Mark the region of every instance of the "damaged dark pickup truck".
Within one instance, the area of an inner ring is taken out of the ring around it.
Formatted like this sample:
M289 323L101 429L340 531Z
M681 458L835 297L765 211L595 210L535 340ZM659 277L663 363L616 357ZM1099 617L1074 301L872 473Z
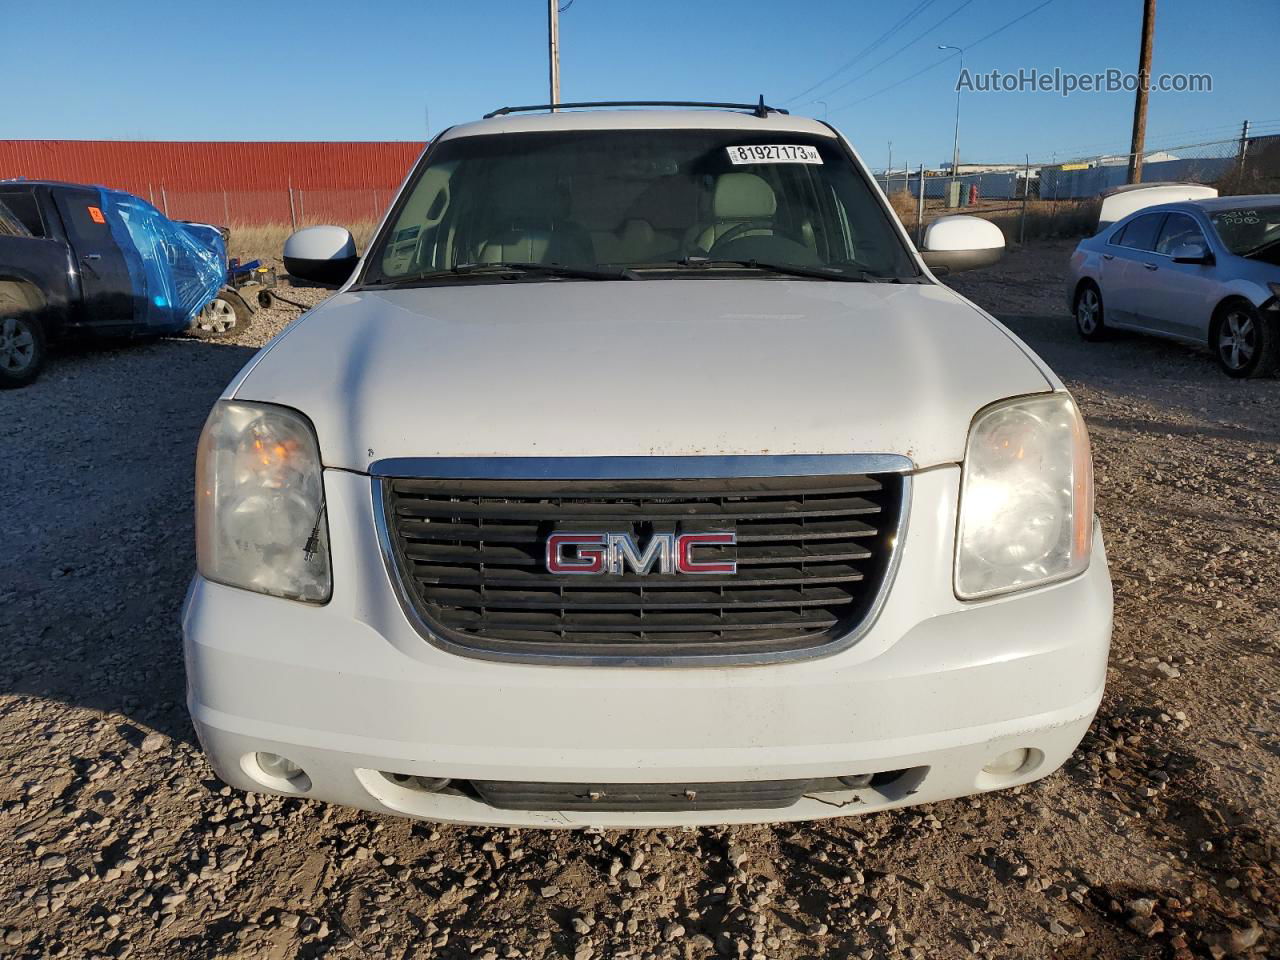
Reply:
M241 332L252 318L253 306L228 287L225 241L217 227L171 221L138 196L99 187L44 181L0 181L0 387L21 387L35 380L45 360L47 343L72 336L133 337L185 332L209 339Z

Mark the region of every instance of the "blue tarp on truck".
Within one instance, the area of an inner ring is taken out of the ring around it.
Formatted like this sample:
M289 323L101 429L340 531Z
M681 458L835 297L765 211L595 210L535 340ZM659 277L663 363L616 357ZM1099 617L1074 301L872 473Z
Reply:
M145 326L158 332L175 332L187 329L193 317L214 298L227 281L227 259L222 234L212 226L180 223L169 219L149 203L129 193L100 188L103 209L118 215L106 217L114 237L125 257L135 293L145 293L146 312Z

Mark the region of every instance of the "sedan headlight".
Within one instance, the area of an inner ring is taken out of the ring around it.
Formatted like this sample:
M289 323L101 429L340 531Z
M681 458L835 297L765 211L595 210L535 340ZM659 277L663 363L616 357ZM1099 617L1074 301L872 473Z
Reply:
M220 583L281 597L319 603L327 602L332 588L321 464L316 437L310 422L299 412L281 406L220 400L209 415L198 446L196 521L198 568L202 576Z
M1026 588L1073 576L1088 567L1092 543L1093 493L1092 467L1087 432L1075 404L1065 392L1002 401L979 412L971 425L963 469L955 567L955 593L962 599L973 599Z

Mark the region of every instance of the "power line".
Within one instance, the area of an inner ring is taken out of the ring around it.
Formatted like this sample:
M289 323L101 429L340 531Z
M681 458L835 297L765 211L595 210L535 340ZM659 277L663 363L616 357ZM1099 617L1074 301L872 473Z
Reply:
M911 80L944 64L957 55L951 54L941 60L931 64L912 74L863 97L832 109L832 112L848 108L866 101L891 90ZM962 46L967 51L994 37L1056 1L1057 0L1044 0L1041 3L978 39Z
M861 103L904 84L942 65L955 58L959 54L951 54L941 60L931 64L915 72L864 97L836 107L836 111L842 110Z
M960 13L964 8L971 4L974 0L966 0L946 16L886 57L867 69L846 80L838 86L827 91L823 96L830 96L874 72Z
M1164 145L1159 149L1172 149L1189 145L1199 145L1206 142L1233 142L1238 140L1239 122L1192 129L1172 131L1155 135L1149 135L1147 140ZM1050 151L1064 157L1077 157L1090 156L1099 152L1097 148L1116 147L1119 138L1102 141L1095 141ZM1265 136L1269 131L1280 127L1280 120L1250 121L1250 133L1261 130ZM1217 137L1208 141L1201 140L1195 144L1190 144L1186 138L1207 136ZM1120 153L1118 149L1107 153Z
M818 89L837 76L853 66L900 30L917 15L933 4L937 0L922 0L883 34L848 61L819 81L797 94L783 101L784 104L793 102Z

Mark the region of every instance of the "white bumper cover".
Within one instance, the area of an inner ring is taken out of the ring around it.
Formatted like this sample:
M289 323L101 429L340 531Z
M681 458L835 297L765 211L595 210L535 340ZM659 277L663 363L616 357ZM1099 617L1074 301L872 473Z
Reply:
M828 657L767 666L656 668L506 664L462 657L439 650L413 630L395 599L377 547L369 477L327 470L325 480L334 570L334 597L323 608L267 597L195 578L183 616L189 707L202 745L219 777L239 789L298 794L372 810L454 822L504 825L637 827L811 819L939 800L1031 781L1057 770L1079 743L1101 700L1111 631L1112 596L1100 532L1089 571L1071 581L986 602L960 603L951 592L958 467L922 471L914 478L910 518L896 577L876 624L852 648ZM695 783L801 779L873 773L922 767L906 789L866 789L811 795L784 809L653 812L501 810L454 789L431 794L395 784L381 772L440 778L563 783ZM262 777L252 757L259 751L282 755L305 769L305 791ZM981 768L1016 747L1031 750L1032 761L1014 775L994 776Z

